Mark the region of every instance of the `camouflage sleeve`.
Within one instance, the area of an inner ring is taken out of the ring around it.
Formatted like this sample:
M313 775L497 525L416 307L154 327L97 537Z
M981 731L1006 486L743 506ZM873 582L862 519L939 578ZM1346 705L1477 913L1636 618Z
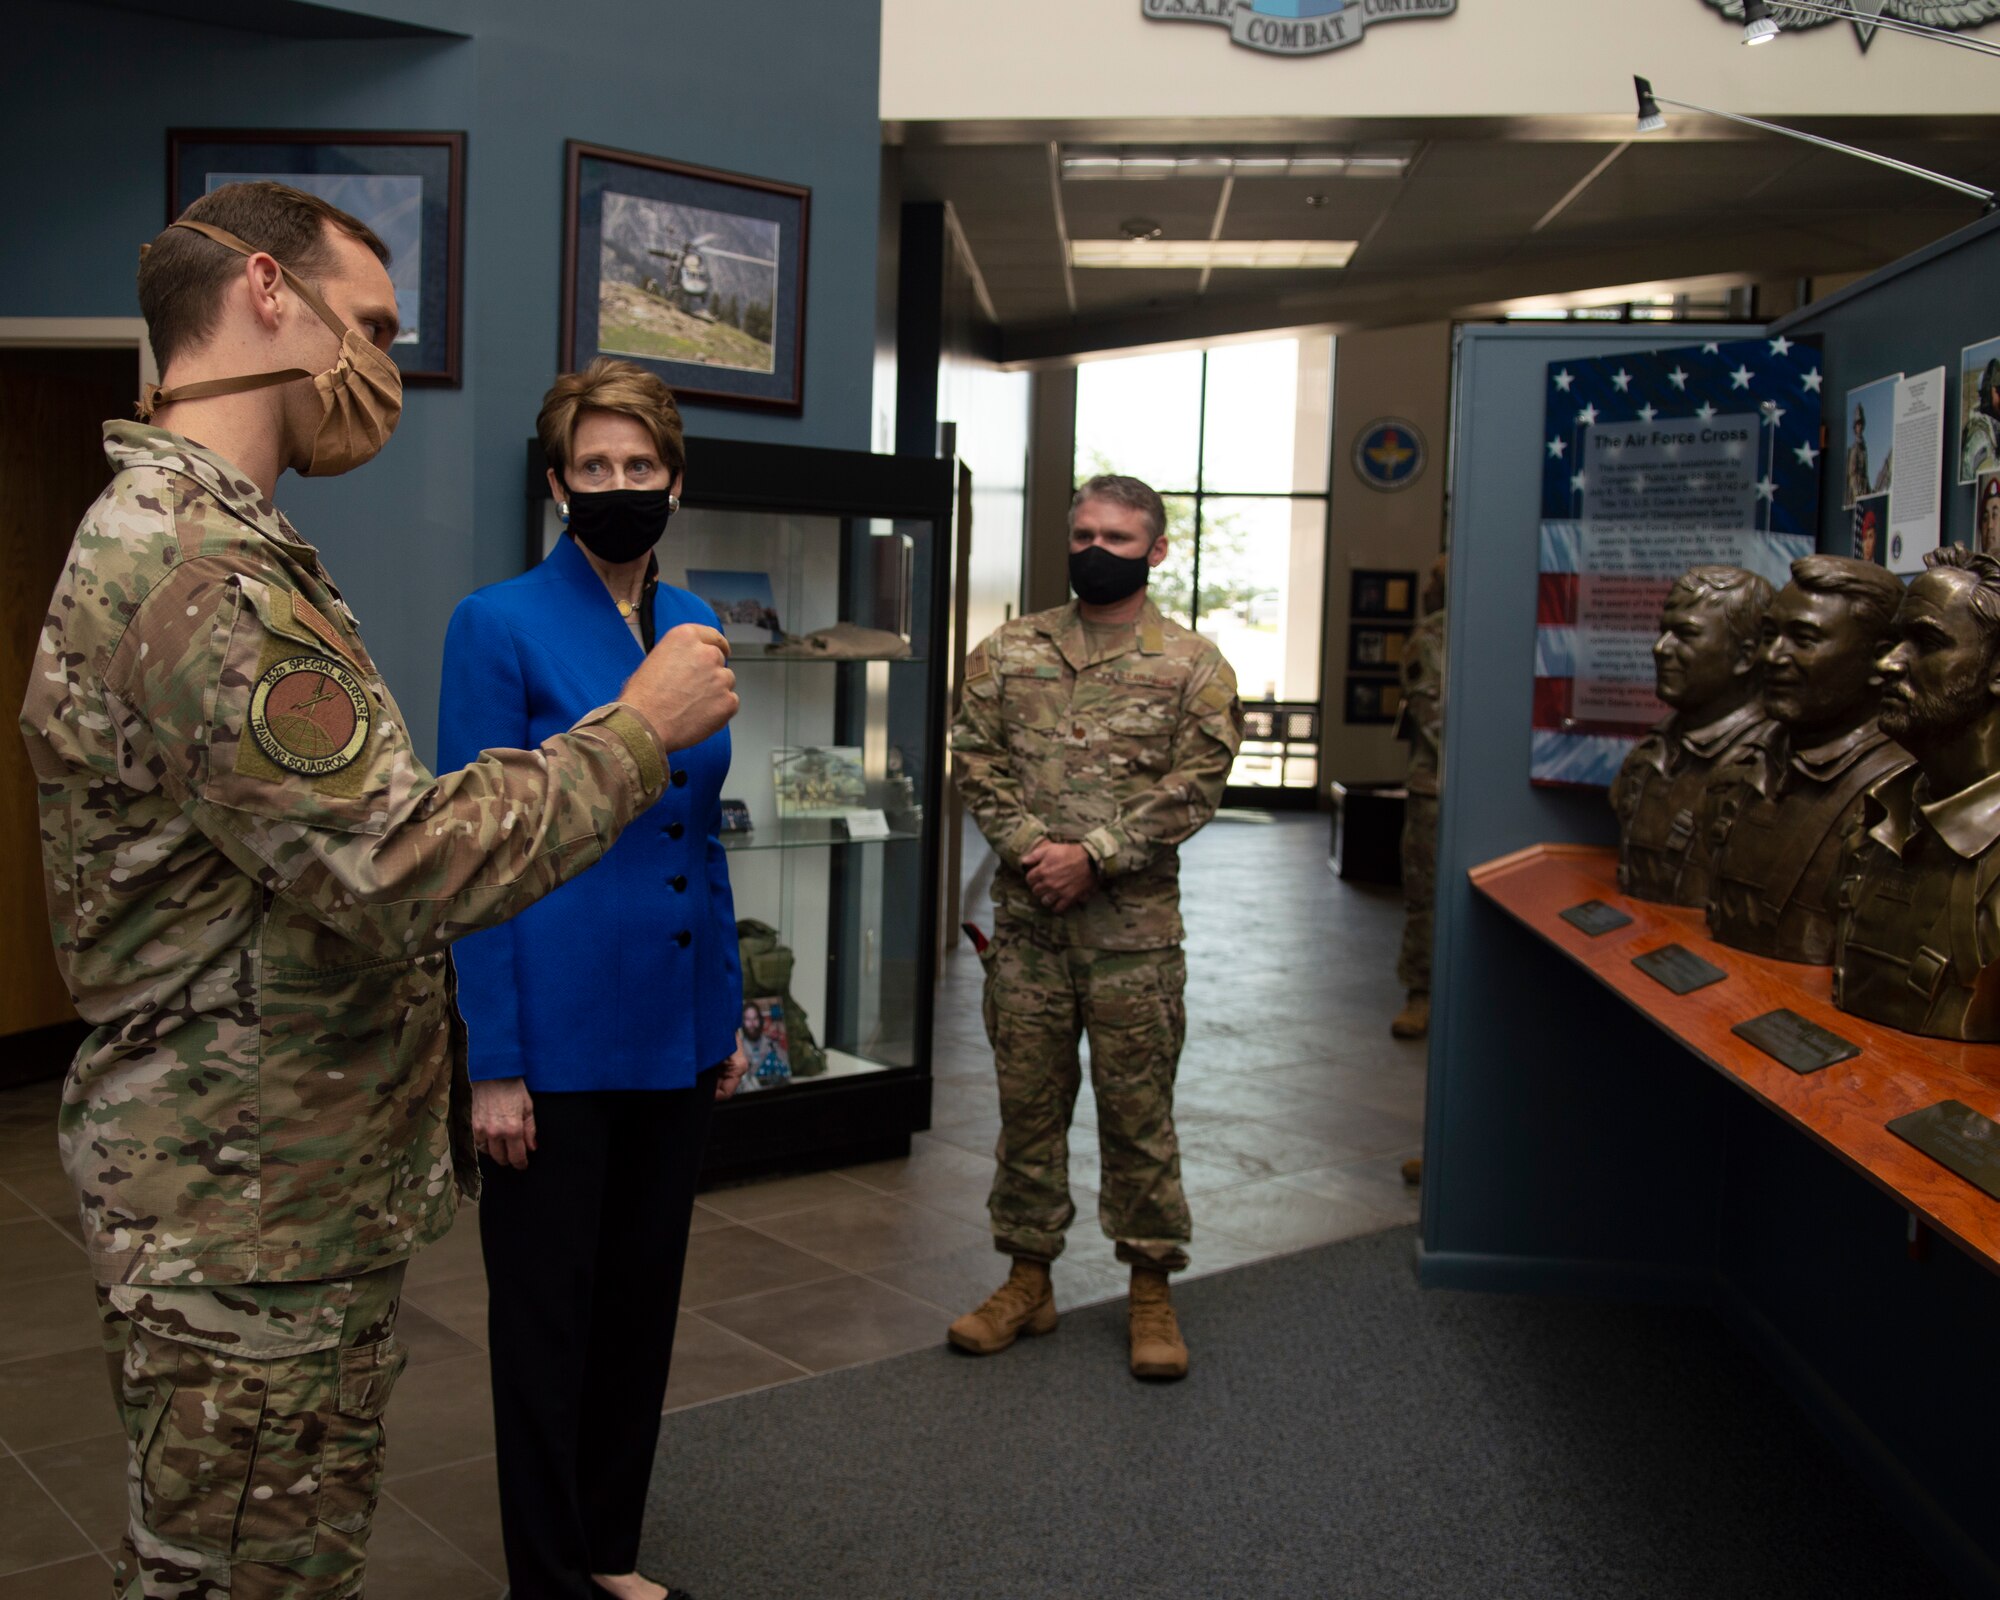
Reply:
M461 770L434 777L417 757L398 713L299 611L288 587L213 558L180 563L141 605L112 657L104 682L122 763L146 770L232 862L289 902L363 947L398 956L425 952L510 917L593 863L665 787L665 768L649 728L629 707L608 705L534 750L489 750Z
M1047 828L1027 810L1021 782L1014 772L1004 726L1000 681L992 660L992 639L987 639L969 653L961 703L950 735L955 781L965 805L988 842L1007 865L1018 866L1023 855L1049 834Z
M1242 736L1244 718L1233 670L1218 652L1210 652L1191 675L1184 694L1182 716L1172 744L1171 766L1160 782L1124 804L1115 823L1094 830L1081 841L1105 879L1112 879L1145 869L1162 847L1177 845L1200 829L1214 815Z

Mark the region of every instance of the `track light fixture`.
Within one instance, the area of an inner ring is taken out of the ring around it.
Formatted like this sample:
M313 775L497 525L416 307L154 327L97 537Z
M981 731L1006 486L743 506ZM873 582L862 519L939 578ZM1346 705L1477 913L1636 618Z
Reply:
M1996 200L1993 192L1906 162L1778 124L1739 114L1707 108L1658 96L1647 78L1634 76L1638 117L1635 131L1641 135L1660 131L1668 125L1661 109L1663 105L1731 121L1847 155L1931 182L1981 202L1990 211Z
M1834 20L1846 20L1867 28L1880 28L1942 43L1990 56L2000 57L2000 45L1891 15L1884 10L1865 12L1840 0L1781 0L1788 9ZM1744 0L1743 44L1764 45L1778 37L1780 26L1772 14L1771 0Z

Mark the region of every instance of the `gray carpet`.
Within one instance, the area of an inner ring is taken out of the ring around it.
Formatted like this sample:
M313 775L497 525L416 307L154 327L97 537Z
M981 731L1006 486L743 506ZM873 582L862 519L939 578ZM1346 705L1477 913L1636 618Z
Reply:
M1188 1283L1177 1294L1196 1364L1183 1384L1143 1387L1124 1373L1123 1302L1068 1315L1056 1334L983 1361L940 1348L667 1417L648 1517L648 1563L704 1600L1034 1600L1038 1597L1522 1600L1527 1596L1609 1600L1897 1600L1948 1596L1950 1587L1714 1318L1698 1311L1418 1292L1412 1273L1413 1229L1398 1229Z

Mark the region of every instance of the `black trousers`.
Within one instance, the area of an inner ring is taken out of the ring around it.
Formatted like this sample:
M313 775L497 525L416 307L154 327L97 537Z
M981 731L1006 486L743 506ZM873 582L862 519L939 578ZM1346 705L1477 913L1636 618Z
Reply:
M538 1093L533 1100L539 1147L521 1171L482 1159L481 1237L489 1290L489 1339L503 1536L513 1600L600 1600L588 1574L634 1571L669 1369L696 1179L713 1108L716 1068L683 1091Z

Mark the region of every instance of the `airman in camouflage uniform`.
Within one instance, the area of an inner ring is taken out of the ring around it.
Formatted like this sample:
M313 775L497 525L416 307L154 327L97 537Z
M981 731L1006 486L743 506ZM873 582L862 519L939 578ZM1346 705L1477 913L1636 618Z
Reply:
M972 651L951 742L960 794L1001 862L994 881L996 935L986 950L985 1020L999 1076L1002 1128L989 1207L996 1245L1034 1280L1024 1304L975 1328L987 1308L954 1325L953 1342L969 1349L1003 1348L1024 1325L1041 1332L1055 1324L1046 1278L1075 1213L1067 1183L1067 1134L1080 1085L1079 1036L1088 1033L1102 1159L1099 1222L1134 1273L1134 1299L1165 1304L1165 1273L1185 1267L1192 1223L1181 1185L1171 1096L1185 1029L1177 847L1212 817L1242 733L1234 672L1211 642L1163 617L1143 593L1143 566L1133 587L1131 620L1101 626L1088 599L1011 621ZM1072 513L1072 553L1088 523L1116 516L1131 524L1137 551L1165 550L1162 518L1133 507L1152 492L1126 478L1086 484ZM1037 863L1052 846L1079 846L1088 863L1082 898L1071 901L1038 885Z
M1410 746L1406 777L1405 823L1400 846L1406 918L1398 960L1398 979L1406 991L1405 1006L1391 1024L1396 1038L1422 1038L1428 1029L1435 894L1435 878L1443 722L1446 561L1440 556L1428 575L1423 599L1425 614L1413 631L1399 667L1403 697L1399 715Z
M458 1192L476 1188L464 1047L447 944L506 918L592 864L667 785L660 703L639 688L533 751L488 751L474 766L438 778L427 771L347 607L318 558L257 482L212 450L159 427L113 422L104 429L114 479L84 517L54 592L20 720L38 785L46 882L59 965L89 1032L65 1082L57 1133L96 1276L113 1386L130 1444L128 1538L116 1582L121 1597L344 1598L358 1594L383 1452L382 1410L405 1357L393 1330L405 1259L451 1227ZM295 461L281 412L258 421Z

